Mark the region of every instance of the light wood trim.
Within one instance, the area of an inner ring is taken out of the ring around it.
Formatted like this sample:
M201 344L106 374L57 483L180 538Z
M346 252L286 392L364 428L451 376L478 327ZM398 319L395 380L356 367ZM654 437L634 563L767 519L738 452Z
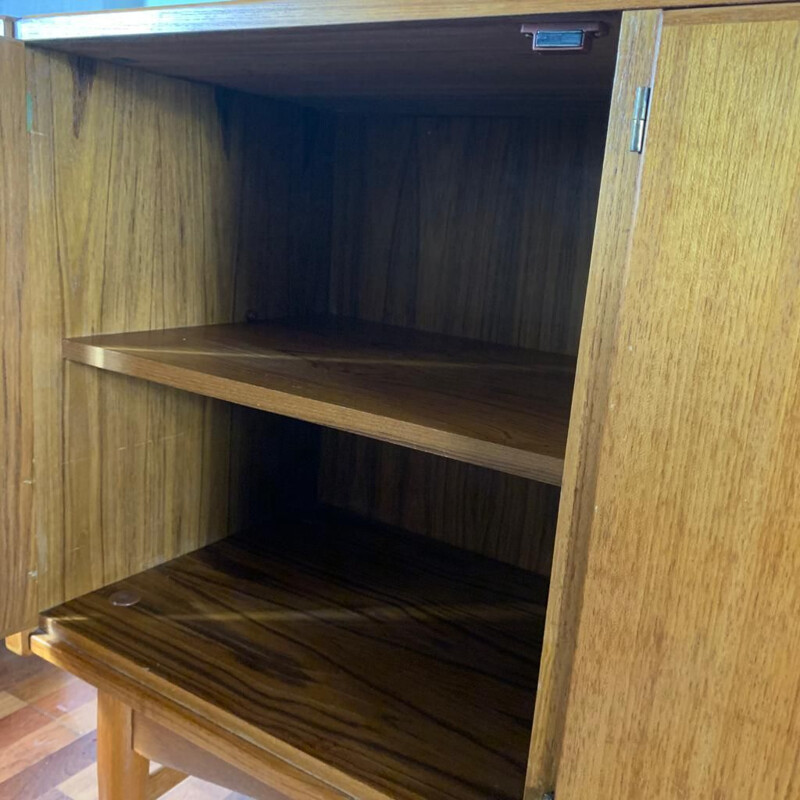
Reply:
M800 3L777 3L773 5L754 5L711 8L686 8L667 12L664 16L664 26L682 25L719 24L731 22L768 22L797 20L800 16ZM713 5L704 2L704 6Z
M661 11L642 11L623 14L616 80L611 110L593 253L573 400L542 657L526 788L526 800L539 800L544 792L554 789L558 767L589 546L600 453L598 447L606 420L611 362L625 277L625 268L638 195L643 157L629 151L630 117L637 86L651 84L661 28Z
M148 772L148 761L133 749L133 710L116 697L105 691L99 691L98 696L97 729L97 768L99 800L150 800L147 790Z
M172 788L162 779L157 778L162 771L176 778L174 785L189 774L257 800L286 800L286 796L278 793L238 768L232 766L216 756L183 739L167 728L140 714L134 714L134 749L149 760L166 766L150 776L150 786L155 785L156 781L161 785L168 786L159 794L151 794L154 799Z
M0 37L10 38L14 38L14 27L15 19L8 16L0 16Z
M602 440L597 443L600 467L557 789L565 798L605 797L671 800L677 797L796 799L799 785L800 526L800 274L797 269L800 223L800 16L777 20L766 7L762 17L749 8L719 24L705 25L706 13L671 20L662 30L634 231L631 240Z
M30 645L30 637L36 629L30 629L6 636L5 641L5 645L8 650L19 656L26 657L33 655Z
M31 640L34 654L96 686L100 690L110 692L121 701L201 748L213 753L229 764L259 780L267 782L293 800L352 800L352 795L341 792L281 758L267 752L247 739L234 734L224 725L219 725L206 718L191 713L177 700L163 695L125 676L101 654L89 655L87 643L82 644L79 650L46 634L35 634Z
M26 126L26 85L25 46L15 41L0 36L0 566L0 636L11 634L36 623L36 548L33 531L34 467L33 406L34 398L31 359L31 305L37 297L27 266L28 137Z
M146 784L146 800L156 800L161 797L189 777L187 773L167 766L162 766L149 774ZM138 723L137 715L134 713L134 748L139 754L152 761L158 760L150 758L137 747L136 738Z
M477 0L439 0L435 2L411 0L402 3L384 0L301 0L297 2L264 2L216 3L185 7L136 9L26 17L17 22L17 34L22 40L54 43L60 40L107 37L195 34L200 33L368 23L458 19L561 13L575 13L639 9L648 5L642 0ZM682 6L686 0L664 0L659 4L664 7ZM704 5L729 5L734 0L704 0Z

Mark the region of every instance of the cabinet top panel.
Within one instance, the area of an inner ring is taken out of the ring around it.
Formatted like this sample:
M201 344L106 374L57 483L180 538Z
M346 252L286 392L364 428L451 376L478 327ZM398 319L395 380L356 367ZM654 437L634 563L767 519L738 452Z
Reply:
M336 2L292 2L221 3L178 8L151 8L22 18L15 23L17 38L69 53L106 60L154 72L338 110L360 110L423 113L534 113L551 108L555 97L559 107L580 115L593 105L606 109L613 79L620 14L616 12L589 12L596 0L575 5L585 13L556 15L537 12L558 7L553 2L437 3L396 3L347 0ZM522 24L555 21L572 27L581 22L602 23L605 35L592 39L591 52L533 53L531 39L522 34Z
M685 0L662 0L654 5L641 0L338 0L334 3L329 0L240 0L226 3L207 3L188 6L148 8L31 16L17 21L16 34L22 40L53 43L77 39L104 39L131 36L175 35L230 32L349 24L468 19L522 15L580 13L635 9L656 5L663 8L693 5ZM703 0L695 5L710 6L735 4L735 0ZM774 2L776 0L750 0L750 4Z

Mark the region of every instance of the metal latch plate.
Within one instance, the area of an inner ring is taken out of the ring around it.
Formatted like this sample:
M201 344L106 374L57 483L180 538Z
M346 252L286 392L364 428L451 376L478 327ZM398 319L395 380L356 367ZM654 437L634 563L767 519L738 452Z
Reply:
M607 35L608 27L605 23L597 21L571 21L566 23L532 23L522 25L521 32L532 39L532 48L534 52L588 52L595 38Z

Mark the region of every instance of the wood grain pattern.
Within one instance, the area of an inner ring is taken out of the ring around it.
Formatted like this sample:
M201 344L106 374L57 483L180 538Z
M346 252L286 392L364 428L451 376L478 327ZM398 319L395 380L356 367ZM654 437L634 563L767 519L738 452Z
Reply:
M630 117L637 86L651 85L661 25L661 11L629 12L623 15L618 59L594 243L565 462L543 652L526 787L526 800L536 800L555 787L576 637L580 618L588 549L595 512L595 494L599 465L599 446L607 416L610 372L626 271L625 267L638 195L642 157L629 151Z
M308 273L320 262L314 239L305 233L310 211L324 220L324 209L307 188L308 171L320 162L307 154L318 143L308 112L104 64L31 50L27 56L31 97L31 185L28 278L42 302L27 315L32 324L36 481L36 537L39 549L39 598L33 609L43 608L207 543L227 530L230 410L212 401L61 362L61 339L65 335L231 321L255 306L263 314L284 314L315 303Z
M637 214L630 247L599 464L584 593L557 790L559 797L611 796L625 800L701 797L747 798L765 792L777 800L796 798L800 782L799 741L800 567L800 415L800 289L798 263L800 220L800 48L800 6L787 19L743 9L741 20L710 22L706 11L664 16Z
M98 768L97 772L98 780L99 800L147 800L148 761L133 749L133 714L132 709L110 694L100 691L98 696L97 758Z
M303 420L350 431L555 484L559 483L568 422L566 411L572 392L573 362L571 358L368 323L324 317L316 322L289 322L199 327L64 340L64 356L96 367Z
M28 178L28 160L27 156L25 52L23 46L6 38L0 38L0 131L0 301L0 440L0 561L3 579L0 583L0 636L20 630L36 615L36 548L32 533L33 519L33 420L29 411L34 392L30 362L32 285L26 270L26 238Z
M596 17L606 23L609 33L597 41L589 54L563 54L556 58L533 54L530 41L520 33L521 19L442 21L263 30L241 30L177 37L114 37L111 53L107 39L84 39L70 43L55 41L47 44L81 55L114 60L162 74L177 76L270 96L296 99L308 104L347 109L366 104L407 112L427 108L441 114L440 102L451 112L456 105L483 114L504 109L512 114L531 113L545 104L578 107L605 101L611 90L619 14L602 14Z
M340 116L337 128L333 246L330 309L335 314L575 356L578 347L601 173L606 119L603 115L564 120L557 113L532 119L416 118Z
M277 792L243 772L231 766L207 751L199 748L174 734L172 731L140 714L135 714L134 719L134 749L152 762L179 768L181 772L165 767L167 773L183 774L183 772L202 777L213 784L234 789L252 800L288 800L286 796ZM152 774L150 782L153 786L156 775Z
M9 693L0 692L0 754L35 730L52 722L55 716L60 725L74 732L79 738L20 771L0 784L0 799L5 800L98 800L96 752L97 692L93 687L76 678L71 678L55 708L51 707L52 697L41 698L30 705L13 697L17 684L41 672L60 673L59 669L39 658L20 659L0 647L0 683L7 687ZM164 800L247 800L244 796L190 777L166 796ZM168 769L154 769L152 763L147 783L147 792L150 798L163 795L174 772ZM16 708L4 701L4 697L16 700ZM139 718L134 719L134 734L138 734ZM7 672L14 672L10 684L5 679ZM59 706L74 709L63 714L59 710ZM267 800L279 800L274 795Z
M31 652L29 638L34 629L27 629L5 637L5 647L15 655L24 657L31 656Z
M345 795L330 786L313 778L286 761L278 758L245 738L232 733L226 721L221 725L204 716L188 713L184 706L176 702L172 696L163 694L124 675L116 669L120 665L111 652L85 639L81 640L80 651L62 641L45 634L38 634L31 640L35 654L60 668L81 676L93 685L110 692L139 712L170 729L199 747L215 752L226 762L259 779L268 777L272 785L294 800L345 800ZM195 779L188 779L185 785L197 794ZM180 789L175 792L185 800L195 800L195 796L183 794Z
M581 110L569 117L554 108L532 119L415 118L342 116L337 125L331 307L336 312L377 321L575 355L580 332L600 177L606 118ZM559 495L547 487L526 485L516 479L328 432L323 438L320 492L326 501L545 574L549 570L553 544L553 515Z
M161 34L175 35L297 27L332 26L347 24L478 18L521 15L598 12L613 9L624 10L641 8L641 0L436 0L405 0L401 3L390 0L339 0L335 5L325 0L306 0L291 2L256 2L247 0L227 4L208 3L186 8L145 8L131 10L29 17L17 22L17 36L32 41L47 41L52 45L55 41L107 37L113 40L123 36L155 36ZM730 5L732 0L703 0L706 6ZM662 7L684 6L686 0L663 0Z
M146 785L146 800L156 800L169 792L175 787L184 782L189 776L185 773L166 766L162 766L149 773ZM135 745L135 736L134 739L134 749L139 752ZM134 725L134 735L137 729Z
M353 512L361 516L416 533L529 570L543 576L550 574L560 493L556 487L373 440L327 429L322 432L319 497L322 503Z
M715 8L709 4L703 4L704 8L688 8L671 11L669 19L671 25L686 24L696 25L705 24L715 24L727 22L763 22L792 21L797 19L797 4L792 2L777 3L763 6L755 4L741 5L728 8Z
M535 685L546 582L528 573L416 537L334 521L323 524L294 523L268 532L262 541L227 540L47 613L49 637L104 658L107 670L116 670L182 704L186 712L207 717L353 797L428 800L518 798L522 790ZM108 593L123 586L142 595L139 604L123 610L108 603Z

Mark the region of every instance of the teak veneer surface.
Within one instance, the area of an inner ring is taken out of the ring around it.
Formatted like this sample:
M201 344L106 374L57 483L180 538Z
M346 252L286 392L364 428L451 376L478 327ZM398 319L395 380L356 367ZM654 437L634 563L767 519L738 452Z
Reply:
M238 454L231 444L231 409L222 403L62 362L61 340L102 331L138 330L233 322L254 305L271 317L325 309L324 280L315 279L319 266L327 263L325 192L317 187L326 175L325 131L316 123L318 112L31 47L2 38L3 53L17 53L13 65L0 55L4 88L0 126L2 139L0 219L6 252L14 251L5 276L2 355L11 430L0 432L10 482L3 485L0 526L13 516L14 550L0 550L16 572L10 598L0 611L0 636L34 625L39 611L202 546L225 534L225 521L237 515L236 498L229 498L229 476L238 471Z
M33 424L26 410L33 401L34 389L29 353L31 334L29 309L35 293L25 269L28 158L26 149L25 108L25 50L19 43L0 37L0 78L3 88L0 98L0 258L0 498L0 563L2 571L0 582L0 635L17 631L21 622L29 620L36 610L36 553L34 541L28 534L33 514Z
M306 772L358 798L405 800L518 800L522 795L547 589L546 581L529 573L415 536L332 518L326 522L293 522L263 532L258 541L236 538L220 542L49 611L42 619L50 637L103 658L110 667L182 704L189 711L214 720ZM122 589L137 593L142 599L131 607L112 606L109 596Z
M142 41L145 45L160 36L320 26L329 27L347 24L472 19L519 15L598 13L609 9L622 11L647 7L643 0L433 0L339 0L335 3L325 0L300 0L277 2L273 0L240 0L236 2L203 3L186 7L148 8L32 16L16 21L16 35L29 41L56 41L107 38L109 48L122 37L147 37ZM687 6L686 0L661 0L660 8ZM704 0L704 6L733 5L736 0ZM764 4L776 0L758 0Z
M211 326L88 337L64 341L64 357L83 363L205 395L416 448L554 484L560 483L574 374L574 358L352 320L324 319L307 323L286 322Z
M560 798L612 797L618 800L701 798L796 800L800 787L800 491L800 99L800 4L719 12L664 12L635 222L621 267L625 275L602 427L595 444L597 469L576 642L556 791Z
M629 151L630 113L638 86L651 85L661 28L661 10L630 12L624 16L620 36L620 48L606 146L606 162L598 205L596 231L571 416L552 565L550 593L525 800L539 800L556 785L576 639L580 621L588 554L596 514L595 491L599 476L599 447L609 408L609 384L619 312L625 284L625 268L631 232L635 218L643 156Z
M82 56L111 60L154 72L276 97L293 98L314 104L349 109L364 101L386 108L429 108L437 113L469 108L479 113L502 108L518 114L517 106L530 100L558 97L558 102L583 110L586 102L607 101L613 76L619 14L594 14L592 18L606 23L609 34L597 40L589 54L566 53L553 58L532 52L531 41L520 32L521 25L531 17L390 22L328 26L312 22L310 27L280 26L241 27L229 20L243 9L226 8L219 29L188 34L128 36L124 33L129 16L119 16L119 35L103 38L62 39L65 29L79 30L81 22L91 27L90 16L20 20L17 27L19 37Z

